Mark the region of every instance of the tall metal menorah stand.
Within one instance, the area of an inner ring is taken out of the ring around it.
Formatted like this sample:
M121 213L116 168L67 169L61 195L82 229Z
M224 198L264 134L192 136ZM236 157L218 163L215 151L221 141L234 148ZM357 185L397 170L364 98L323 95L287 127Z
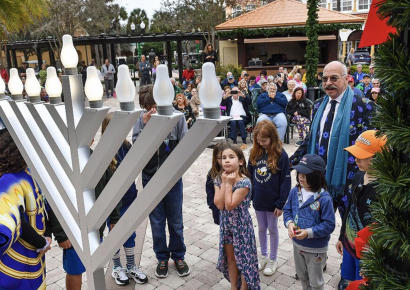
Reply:
M8 129L41 189L58 218L85 267L89 289L106 289L104 274L104 266L114 254L148 215L227 123L230 117L215 119L198 118L195 123L116 225L101 243L98 230L118 203L182 115L178 112L170 116L154 114L151 118L131 149L97 200L93 190L143 110L125 111L117 110L91 156L89 147L109 108L85 108L81 74L63 75L63 91L66 103L55 104L31 103L23 101L0 100L0 116Z

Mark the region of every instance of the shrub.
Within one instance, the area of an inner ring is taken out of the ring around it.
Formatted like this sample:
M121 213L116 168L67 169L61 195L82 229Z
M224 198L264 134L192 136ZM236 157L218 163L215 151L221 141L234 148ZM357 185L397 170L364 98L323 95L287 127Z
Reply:
M229 64L231 65L223 66L217 65L216 68L216 75L221 77L221 80L224 80L226 77L227 72L232 72L236 80L238 80L241 74L242 70L243 70L241 65L237 65Z
M362 72L367 73L365 74L369 74L370 73L369 68L369 66L367 65L362 65ZM350 68L351 69L350 72L351 75L357 71L357 65L354 65L350 66Z

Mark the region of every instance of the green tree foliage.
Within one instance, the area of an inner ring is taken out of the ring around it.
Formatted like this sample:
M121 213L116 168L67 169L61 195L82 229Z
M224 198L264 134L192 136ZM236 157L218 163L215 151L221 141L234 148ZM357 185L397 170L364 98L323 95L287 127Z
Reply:
M145 26L145 31L148 32L149 30L149 25L150 25L148 17L145 10L138 8L130 12L130 14L128 17L128 21L126 27L126 28L127 33L132 33L131 26L133 22L136 27L136 28L134 32L136 33L139 31L141 22L144 22Z
M387 136L389 149L377 155L373 162L376 176L376 190L378 194L378 201L371 205L374 220L373 233L369 243L368 249L364 254L362 268L365 277L369 279L368 285L362 287L362 289L392 289L399 290L410 289L410 150L410 47L405 35L409 35L410 11L410 0L402 1L388 0L381 2L379 13L398 29L399 36L390 35L391 40L379 46L375 59L377 76L385 87L388 92L387 96L377 101L378 110L373 119L373 124L380 128L380 134Z
M319 4L319 0L308 0L307 3L308 13L308 17L306 25L306 35L308 38L306 49L305 57L306 61L306 71L307 87L315 87L316 83L317 66L319 61L319 48L318 33L319 23L318 18Z

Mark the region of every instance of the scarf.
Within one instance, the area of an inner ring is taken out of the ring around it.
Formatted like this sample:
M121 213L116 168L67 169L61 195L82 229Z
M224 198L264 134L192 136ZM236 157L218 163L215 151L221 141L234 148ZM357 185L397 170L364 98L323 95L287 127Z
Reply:
M348 160L348 152L343 150L345 148L349 146L350 126L350 118L353 96L353 91L349 89L346 89L338 108L337 114L334 119L328 149L326 173L325 175L328 187L328 191L333 198L344 195L344 189L346 182ZM308 147L308 154L317 154L316 144L317 132L322 115L329 100L329 96L326 96L322 102L317 112L311 126L312 130L310 135L310 139Z

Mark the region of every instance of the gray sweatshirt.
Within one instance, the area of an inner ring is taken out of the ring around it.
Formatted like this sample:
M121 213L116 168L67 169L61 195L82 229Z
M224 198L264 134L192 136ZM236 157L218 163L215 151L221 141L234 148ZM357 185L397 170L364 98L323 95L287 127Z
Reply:
M109 64L108 69L107 67L104 63L101 68L101 73L104 78L104 79L113 80L114 80L114 74L117 72L112 64ZM108 73L109 72L111 73Z

